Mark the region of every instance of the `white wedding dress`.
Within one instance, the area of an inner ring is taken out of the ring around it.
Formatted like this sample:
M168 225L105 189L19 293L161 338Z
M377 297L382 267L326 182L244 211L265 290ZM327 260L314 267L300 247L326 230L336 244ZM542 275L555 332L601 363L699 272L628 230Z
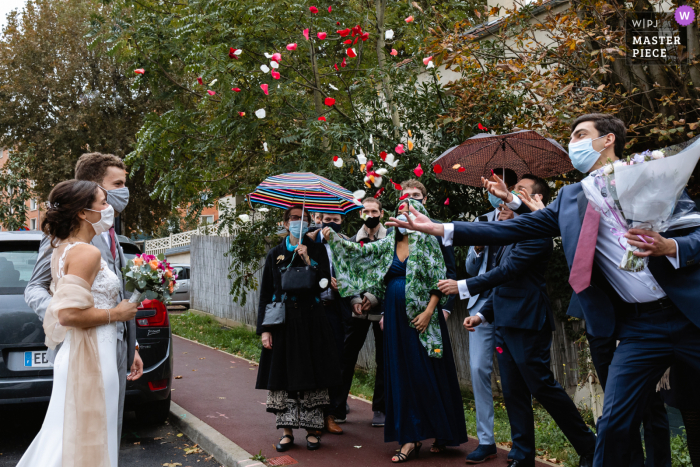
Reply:
M40 431L16 467L62 467L64 412L72 330L69 330L55 358L52 394L44 422ZM98 348L106 401L109 458L111 467L117 467L119 443L117 431L118 426L119 379L116 361L117 335L116 323L107 324L97 327ZM91 290L96 308L109 309L116 306L121 286L119 279L109 268L107 263L101 258L101 268L94 281ZM77 243L72 243L65 248L58 263L58 278L62 276L66 253ZM83 436L91 436L88 432Z

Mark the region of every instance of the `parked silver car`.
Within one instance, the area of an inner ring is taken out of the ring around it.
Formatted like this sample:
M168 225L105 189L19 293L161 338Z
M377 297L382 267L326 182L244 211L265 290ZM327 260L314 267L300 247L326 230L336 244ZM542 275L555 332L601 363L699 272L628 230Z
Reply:
M190 264L180 264L170 263L178 277L177 282L180 285L172 296L172 300L171 305L183 306L189 310L190 304Z

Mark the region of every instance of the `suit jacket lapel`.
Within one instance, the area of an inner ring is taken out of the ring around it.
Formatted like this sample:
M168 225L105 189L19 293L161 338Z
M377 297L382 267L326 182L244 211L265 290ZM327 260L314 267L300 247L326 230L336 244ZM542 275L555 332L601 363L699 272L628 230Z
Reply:
M584 216L585 218L585 213L587 209L588 201L583 190L581 190L577 197L577 201L579 217L581 225L583 224Z

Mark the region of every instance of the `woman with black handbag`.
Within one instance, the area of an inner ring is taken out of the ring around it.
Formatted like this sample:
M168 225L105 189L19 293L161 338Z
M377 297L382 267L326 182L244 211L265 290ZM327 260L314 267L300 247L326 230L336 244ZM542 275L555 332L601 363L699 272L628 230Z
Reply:
M263 346L256 385L256 389L268 390L267 411L276 414L276 427L285 430L275 449L281 453L291 448L294 442L293 428L306 428L307 449L314 450L320 447L320 432L324 426L324 408L329 405L328 388L340 384L340 366L331 330L319 297L331 282L323 244L312 242L306 235L311 216L300 206L293 206L285 211L283 221L289 235L277 246L271 249L266 258L260 292L257 326L257 334L261 336Z

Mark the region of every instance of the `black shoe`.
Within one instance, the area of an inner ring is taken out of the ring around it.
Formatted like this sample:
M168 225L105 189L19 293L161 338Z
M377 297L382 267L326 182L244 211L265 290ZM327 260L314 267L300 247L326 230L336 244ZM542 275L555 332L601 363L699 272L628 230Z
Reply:
M319 449L321 445L320 440L321 442L321 434L310 433L306 435L307 445L307 449L310 450L315 450ZM311 436L317 438L317 442L312 442L307 439Z
M586 455L580 456L579 465L579 467L593 467L593 463L594 453L592 452Z
M294 438L292 435L288 435L284 434L280 439L280 443L278 443L275 447L277 452L285 452L291 448L294 442ZM281 441L286 438L289 438L291 442L282 444Z
M535 462L533 461L529 462L524 460L509 460L509 462L508 467L535 467Z

